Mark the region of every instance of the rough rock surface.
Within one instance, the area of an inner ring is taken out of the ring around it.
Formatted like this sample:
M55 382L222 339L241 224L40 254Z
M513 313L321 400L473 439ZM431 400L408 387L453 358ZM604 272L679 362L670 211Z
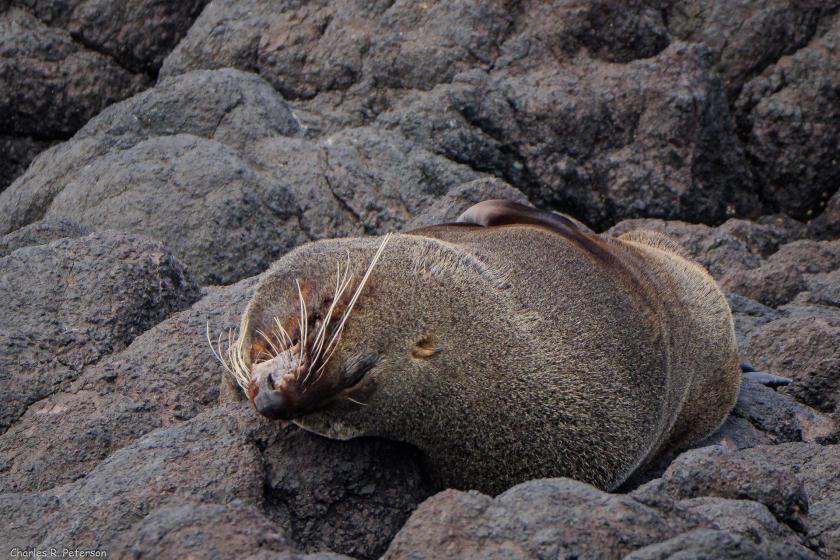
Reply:
M57 140L66 139L106 106L140 91L151 84L165 57L184 35L208 0L166 2L158 0L74 0L58 2L46 0L17 0L0 5L0 120L4 123L0 147L0 191L13 181L38 153Z
M184 308L197 299L198 289L193 279L180 263L160 243L132 235L105 232L74 239L68 237L46 244L18 248L0 259L0 317L0 366L4 372L0 382L0 432L4 431L33 404L72 383L85 367L126 346L137 336L174 312Z
M399 228L453 188L481 177L478 173L417 147L396 133L377 131L367 127L347 130L319 141L306 140L301 124L288 105L263 79L233 70L201 71L163 81L158 87L113 106L89 122L73 139L41 155L24 175L0 195L0 231L9 231L42 217L67 216L90 228L104 227L153 235L167 244L202 282L229 283L265 270L271 262L296 245L319 237L379 232Z

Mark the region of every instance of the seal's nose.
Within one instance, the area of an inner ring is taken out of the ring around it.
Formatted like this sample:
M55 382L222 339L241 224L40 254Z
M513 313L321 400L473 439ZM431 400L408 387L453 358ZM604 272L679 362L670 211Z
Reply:
M295 372L299 364L296 358L290 351L267 361L258 364L252 369L251 388L251 395L253 404L257 412L271 419L289 420L295 417L298 408L294 394L296 385Z
M289 400L283 393L268 386L269 376L263 377L263 379L253 400L254 406L259 413L268 418L274 420L290 420L293 416Z

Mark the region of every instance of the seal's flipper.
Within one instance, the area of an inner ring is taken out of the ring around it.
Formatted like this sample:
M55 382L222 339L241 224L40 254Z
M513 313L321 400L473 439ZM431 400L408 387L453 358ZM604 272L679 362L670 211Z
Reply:
M457 218L456 224L465 225L474 225L486 227L521 225L532 225L545 228L556 233L602 259L613 260L607 244L598 235L581 223L569 217L554 212L538 209L507 200L495 199L481 202L470 207Z
M475 204L462 213L457 219L457 223L473 224L487 227L500 225L523 224L541 225L565 233L572 231L592 233L586 226L564 215L531 207L511 201L502 199L492 199Z
M792 379L763 372L758 372L755 371L751 372L747 372L743 373L742 378L750 380L771 388L776 388L782 386L786 386L792 384Z

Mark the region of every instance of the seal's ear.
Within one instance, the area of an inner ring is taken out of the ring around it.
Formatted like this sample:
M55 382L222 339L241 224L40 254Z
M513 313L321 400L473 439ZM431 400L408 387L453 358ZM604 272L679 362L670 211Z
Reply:
M588 228L579 222L560 214L531 207L507 200L499 199L482 201L470 207L457 218L456 223L473 224L487 227L516 224L531 224L545 226L567 236L574 233L593 233Z

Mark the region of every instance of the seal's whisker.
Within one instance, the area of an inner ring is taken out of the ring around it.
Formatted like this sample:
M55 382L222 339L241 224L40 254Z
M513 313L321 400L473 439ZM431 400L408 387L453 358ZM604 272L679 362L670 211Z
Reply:
M295 282L297 287L300 305L299 334L300 332L300 363L303 364L305 357L305 349L307 341L308 329L308 316L306 304L302 292L299 281L296 278Z
M368 406L368 404L366 403L361 402L352 398L348 396L345 396L346 399L349 400L349 401L361 406Z
M258 329L256 331L258 335L262 337L275 353L276 357L282 354L282 352L274 343L269 336L262 331Z
M228 342L227 355L235 374L236 380L243 389L247 391L247 386L250 380L250 374L245 366L242 356L242 347L243 343L241 334L234 342L233 337L233 330L228 330Z
M233 334L233 329L228 329L228 347L226 351L222 351L222 336L223 332L220 332L215 347L210 336L209 320L206 326L206 336L212 352L215 358L220 362L227 373L230 374L241 388L246 391L250 378L249 374L241 361L236 359L234 349L238 347L238 344L234 345L232 340Z
M337 261L336 281L335 290L331 304L326 313L315 339L313 353L308 370L303 382L304 385L309 378L315 365L321 356L323 351L328 329L331 324L333 314L338 305L340 299L343 295L348 286L350 281L349 272L349 251L348 254L348 264L342 276L341 263Z
M224 369L232 375L235 375L233 371L221 354L221 339L222 333L220 332L218 341L219 351L214 347L213 342L210 336L210 326L208 321L206 325L206 337L209 345L214 356L220 363L224 368Z
M335 345L345 325L347 320L351 314L355 305L359 298L363 289L368 281L372 272L382 255L387 244L393 234L389 233L384 236L383 240L373 258L347 306L337 327L330 341L327 346L327 352Z

